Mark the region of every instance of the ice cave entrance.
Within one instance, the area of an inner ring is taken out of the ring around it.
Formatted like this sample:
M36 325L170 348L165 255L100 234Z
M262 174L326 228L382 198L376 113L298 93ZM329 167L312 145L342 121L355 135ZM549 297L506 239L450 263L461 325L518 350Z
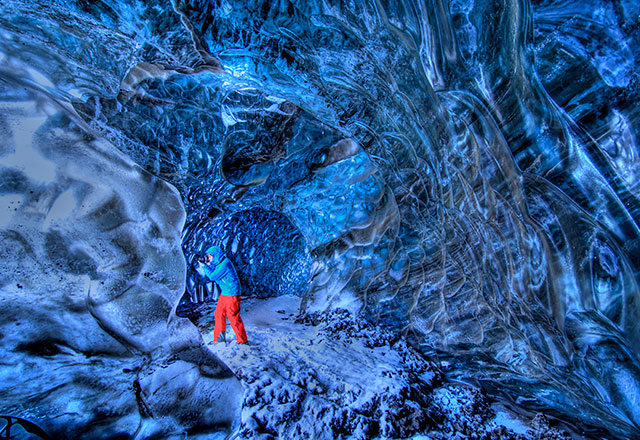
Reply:
M304 236L285 214L277 211L260 208L251 208L226 215L222 213L184 239L183 245L188 266L185 292L177 308L177 315L191 319L195 324L199 320L207 317L210 310L215 304L216 294L214 286L195 271L196 257L212 244L222 245L227 255L232 261L242 284L242 296L264 298L285 295L304 296L308 285L312 260Z

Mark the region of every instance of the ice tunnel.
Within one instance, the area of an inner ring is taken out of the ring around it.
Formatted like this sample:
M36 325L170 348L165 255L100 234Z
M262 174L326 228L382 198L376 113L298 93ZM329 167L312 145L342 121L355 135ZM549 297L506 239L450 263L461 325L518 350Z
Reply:
M237 212L225 218L219 210L210 210L204 222L198 222L183 231L182 245L191 251L185 291L176 311L179 316L188 318L196 323L206 319L217 296L214 283L197 272L197 256L202 255L211 244L220 245L232 262L240 280L242 293L263 298L284 295L304 296L309 280L311 260L304 238L299 230L282 213L255 208Z
M521 414L542 412L559 421L578 438L632 439L640 437L640 160L640 6L634 0L303 0L100 0L4 0L0 5L0 133L1 337L3 352L0 413L28 420L58 438L224 438L241 424L242 383L204 344L197 330L198 305L213 301L213 287L194 273L194 259L211 243L221 244L237 268L245 296L255 298L300 297L303 314L345 309L401 339L438 364L448 380L470 384Z

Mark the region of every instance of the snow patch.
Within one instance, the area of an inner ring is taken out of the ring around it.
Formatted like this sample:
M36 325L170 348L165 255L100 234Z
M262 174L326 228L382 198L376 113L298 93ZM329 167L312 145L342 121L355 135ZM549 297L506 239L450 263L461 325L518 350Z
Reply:
M525 440L544 437L532 437L534 430L505 411L494 412L494 407L479 390L472 387L448 384L439 370L398 336L377 327L345 309L337 309L330 312L300 313L300 297L284 295L276 298L261 299L253 298L244 299L241 313L249 338L249 345L239 345L227 334L228 343L208 346L241 380L245 388L241 427L238 436L245 440L270 439L313 439L317 440L350 439L404 439L419 440L483 438ZM210 330L205 336L205 340L213 340Z

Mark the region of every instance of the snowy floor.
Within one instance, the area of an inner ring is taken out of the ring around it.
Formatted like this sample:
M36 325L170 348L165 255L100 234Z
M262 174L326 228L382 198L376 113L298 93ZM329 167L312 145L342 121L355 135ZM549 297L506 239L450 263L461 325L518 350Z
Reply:
M298 315L300 298L291 296L243 300L241 315L244 321L250 345L238 345L231 329L227 323L227 342L208 346L232 370L245 386L242 424L238 438L250 440L259 439L385 439L408 438L415 440L480 438L499 439L564 438L562 434L548 427L543 417L527 425L496 405L492 405L474 388L447 384L436 368L403 342L344 311L336 311L326 315ZM212 330L203 335L207 343L213 339Z

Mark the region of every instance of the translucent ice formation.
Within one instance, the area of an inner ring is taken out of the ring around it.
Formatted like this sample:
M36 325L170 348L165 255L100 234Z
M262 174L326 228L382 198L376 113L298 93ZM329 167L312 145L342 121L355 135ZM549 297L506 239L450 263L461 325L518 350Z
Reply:
M22 66L23 78L73 106L86 122L148 171L177 187L187 210L183 246L189 263L208 241L224 242L243 268L243 284L251 294L277 295L297 289L308 311L344 306L400 333L446 364L449 377L478 382L495 395L530 410L545 408L591 437L638 437L640 420L639 305L640 246L638 188L638 7L634 2L481 0L387 1L176 1L171 3L111 2L48 2L45 9L17 0L0 5L4 63ZM66 195L49 221L66 216L71 195ZM274 240L273 225L282 225L284 234ZM257 258L265 258L260 270L252 271ZM19 197L9 194L6 203L20 203ZM99 270L87 262L82 271ZM277 247L265 257L259 251ZM52 174L42 165L42 177Z
M201 337L190 322L172 314L184 286L185 265L179 237L185 212L176 189L141 169L117 149L75 121L56 102L42 93L17 85L8 75L0 77L0 237L0 326L2 357L0 388L0 413L24 418L40 427L52 438L166 438L194 430L209 438L230 432L238 421L242 391L239 383L229 370L203 346Z

